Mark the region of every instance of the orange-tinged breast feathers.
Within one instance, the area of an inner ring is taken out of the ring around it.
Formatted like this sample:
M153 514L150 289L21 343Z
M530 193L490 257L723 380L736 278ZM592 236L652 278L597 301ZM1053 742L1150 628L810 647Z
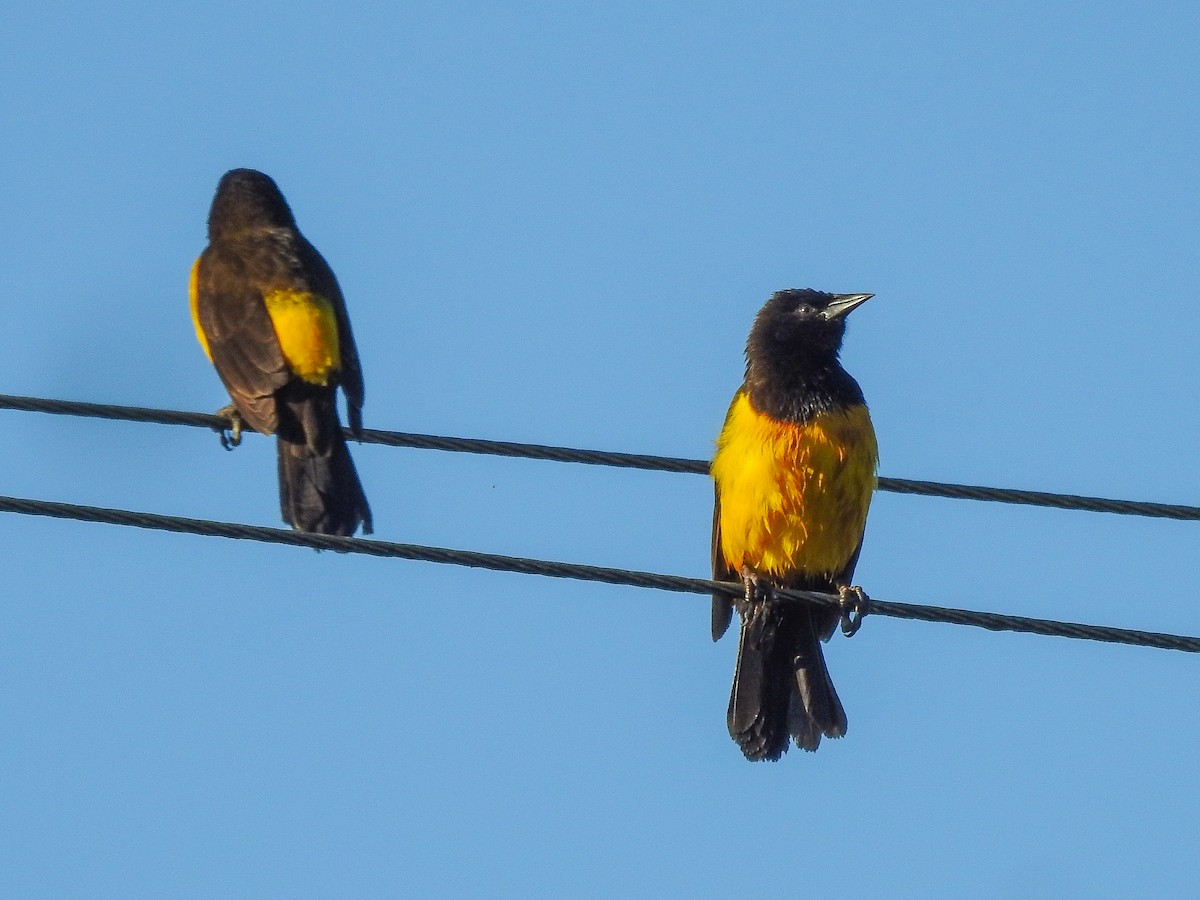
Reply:
M774 578L794 573L834 576L843 570L861 541L870 500L876 483L877 444L866 406L859 405L840 412L820 414L804 425L776 421L756 411L745 393L737 394L719 439L712 469L720 497L721 553L735 573L747 564L761 574Z

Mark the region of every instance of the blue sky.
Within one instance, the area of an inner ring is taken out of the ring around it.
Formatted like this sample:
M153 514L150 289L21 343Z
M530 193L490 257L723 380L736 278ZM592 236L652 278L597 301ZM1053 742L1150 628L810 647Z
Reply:
M1054 3L644 4L232 4L203 7L46 3L9 10L0 40L2 392L208 411L227 402L186 317L186 284L217 178L236 165L270 172L342 282L364 364L369 427L706 457L741 372L744 336L762 300L785 286L877 293L852 319L843 360L864 387L880 437L881 474L1197 504L1196 283L1200 10L1190 3ZM811 895L937 897L1184 895L1200 845L1197 660L1187 655L877 618L825 651L851 722L847 738L772 764L746 764L724 730L734 642L710 643L704 598L2 515L6 588L0 619L0 869L13 895L114 897ZM877 597L1198 634L1195 525L878 494L857 579ZM712 490L704 478L359 446L353 449L383 539L705 576ZM0 434L6 494L277 525L273 448L255 437L228 455L203 431L7 413Z

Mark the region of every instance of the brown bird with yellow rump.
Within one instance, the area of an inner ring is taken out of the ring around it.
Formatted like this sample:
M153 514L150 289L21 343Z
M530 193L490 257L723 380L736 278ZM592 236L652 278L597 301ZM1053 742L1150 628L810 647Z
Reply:
M712 467L716 495L712 544L713 579L743 581L745 598L713 594L712 637L717 641L729 627L735 605L741 617L738 657L728 711L729 732L749 760L778 759L792 740L805 750L816 750L822 737L836 738L846 734L847 718L831 681L820 647L840 621L849 634L855 609L861 615L865 594L849 585L861 548L869 504L876 483L877 443L861 389L837 360L845 330L845 316L872 296L868 294L831 294L805 289L776 292L758 313L747 341L745 382L735 395L719 437ZM775 587L840 595L843 609L787 600L775 595Z
M372 531L371 513L342 432L336 405L337 387L344 391L351 431L357 436L362 429L363 379L343 296L330 266L299 231L290 208L272 178L251 168L227 171L218 184L208 219L208 244L192 268L190 287L191 312L200 344L215 367L234 404L218 413L231 417L234 443L239 439L242 422L262 434L276 434L281 513L283 520L298 531L351 536L361 524L364 534Z

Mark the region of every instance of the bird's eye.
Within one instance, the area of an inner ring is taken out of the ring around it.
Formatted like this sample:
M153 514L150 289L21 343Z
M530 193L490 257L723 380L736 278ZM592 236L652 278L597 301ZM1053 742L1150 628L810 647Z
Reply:
M796 306L795 313L799 318L809 318L815 315L816 311L814 307L806 303L801 303Z

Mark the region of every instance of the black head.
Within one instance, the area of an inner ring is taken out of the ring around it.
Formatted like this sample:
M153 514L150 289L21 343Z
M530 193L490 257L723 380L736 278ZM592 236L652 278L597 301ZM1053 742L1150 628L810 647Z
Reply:
M775 293L764 305L756 317L747 342L747 358L750 365L761 362L775 368L818 368L835 363L845 332L845 316L874 295L865 293L851 294L833 294L807 289L792 289Z
M295 220L287 203L275 182L264 173L251 169L233 169L226 173L219 182L212 204L208 221L209 240L250 228L266 228L295 227Z
M747 365L745 387L758 410L782 420L806 422L812 415L863 402L861 388L839 363L838 354L845 331L844 316L872 296L868 294L830 294L808 289L777 291L764 305L753 324L746 346Z

